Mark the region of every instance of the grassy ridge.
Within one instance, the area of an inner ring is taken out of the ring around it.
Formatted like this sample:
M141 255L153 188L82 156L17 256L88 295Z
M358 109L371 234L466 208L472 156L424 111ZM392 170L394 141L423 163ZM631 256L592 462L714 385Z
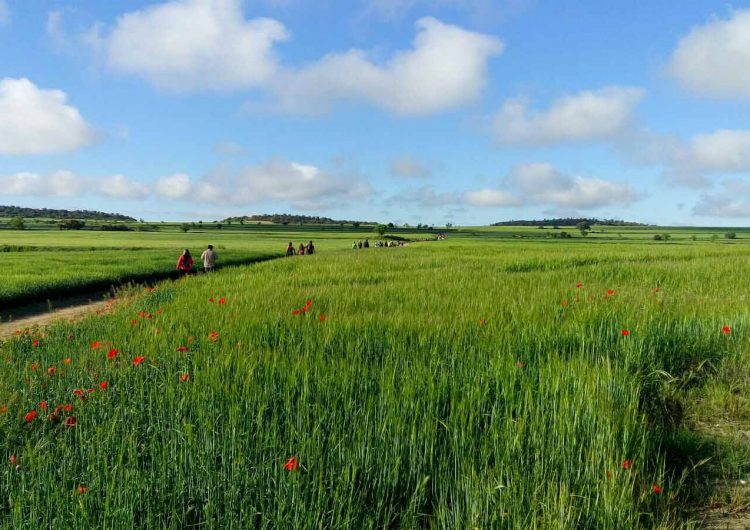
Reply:
M31 335L0 346L0 407L0 453L17 455L20 470L0 465L0 523L17 527L137 527L182 528L195 524L227 528L671 528L680 525L673 508L680 473L662 447L669 409L660 371L677 376L704 360L719 361L736 351L747 324L743 250L737 246L679 247L511 244L496 246L444 242L410 248L326 254L306 259L282 260L167 285L121 305L111 314L53 329L35 346ZM78 426L68 429L40 418L26 424L23 417L43 400L53 406L71 402ZM81 401L72 394L74 388L97 388L102 380L109 384ZM285 472L283 463L296 454L302 469ZM312 299L309 314L292 314ZM106 359L110 346L120 350L114 360ZM131 365L136 355L148 358L138 367Z

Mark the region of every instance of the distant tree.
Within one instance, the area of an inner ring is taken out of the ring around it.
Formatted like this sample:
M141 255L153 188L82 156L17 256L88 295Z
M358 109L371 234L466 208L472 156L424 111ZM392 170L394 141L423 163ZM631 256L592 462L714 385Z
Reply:
M716 234L712 234L710 239L713 241L716 241L718 239L718 235Z
M374 229L374 230L379 236L381 238L383 237L388 227L384 224L377 224Z
M591 230L591 226L587 220L584 220L577 223L576 227L580 232L583 237L586 237Z
M453 227L453 224L451 222L447 222L445 225L445 227L449 229Z
M74 219L68 219L60 222L58 226L60 230L81 230L86 225L85 221Z
M186 223L182 223L179 228L183 233L187 233L190 229L191 228L190 224Z
M536 227L538 228L536 229L542 229L546 228L542 225L540 225Z
M691 240L693 241L697 241L697 237L694 233L692 236L691 234Z
M215 225L218 230L221 230L223 226L222 223L216 223L216 225Z
M352 223L355 228L359 228L361 223L357 221L356 221Z
M17 217L13 217L9 222L9 225L11 229L18 230L23 230L25 229L25 225L24 218L21 216L15 216Z
M734 232L728 232L723 236L727 239L735 239L736 237L736 233Z
M658 241L664 240L661 234L654 234L653 236L653 240Z
M394 223L390 222L387 225L388 228L391 229L395 228L395 227Z

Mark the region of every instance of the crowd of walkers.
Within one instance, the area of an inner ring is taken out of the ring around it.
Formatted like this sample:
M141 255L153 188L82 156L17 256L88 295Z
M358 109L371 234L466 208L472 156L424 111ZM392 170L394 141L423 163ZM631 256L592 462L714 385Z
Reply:
M178 259L176 266L177 271L183 274L195 273L194 265L194 261L188 248L186 248ZM218 256L212 245L208 245L206 250L204 250L200 257L203 265L204 272L213 272L215 269Z
M315 251L315 247L311 239L306 246L304 243L300 243L298 248L296 250L293 242L289 242L286 252L286 256L303 255L307 254L310 255L314 254Z
M379 240L374 242L374 247L381 248L403 246L403 242L399 241L381 241ZM361 240L353 242L352 247L353 250L370 248L371 245L368 239L365 239L364 242Z

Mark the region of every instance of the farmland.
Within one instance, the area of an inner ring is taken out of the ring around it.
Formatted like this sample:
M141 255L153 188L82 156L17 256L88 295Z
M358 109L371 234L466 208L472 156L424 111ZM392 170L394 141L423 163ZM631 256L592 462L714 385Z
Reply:
M715 488L716 480L745 478L750 470L747 448L733 437L702 428L720 414L737 430L747 423L742 390L747 389L748 257L746 240L712 241L710 230L675 231L671 242L650 241L653 231L637 229L564 241L503 228L461 231L445 241L416 243L404 248L350 251L351 240L368 234L336 231L315 234L319 255L241 266L122 295L109 313L20 335L0 346L0 456L13 464L0 465L0 526L24 528L57 527L390 528L683 528L691 525L690 503L741 503L743 493ZM183 247L203 247L207 234L58 234L34 231L0 243L75 249L96 245L96 251L69 250L72 257L133 252L157 263L154 253ZM211 242L247 257L278 254L287 240L312 239L311 232L211 232ZM2 273L19 271L15 262ZM43 256L38 250L18 254Z

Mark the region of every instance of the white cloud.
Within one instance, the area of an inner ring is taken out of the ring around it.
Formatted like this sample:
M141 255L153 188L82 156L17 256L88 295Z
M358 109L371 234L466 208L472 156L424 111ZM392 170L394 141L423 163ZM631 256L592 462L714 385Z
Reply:
M693 214L700 216L724 218L750 218L750 201L731 193L727 188L724 193L710 194L703 194L695 205L692 210Z
M64 92L57 90L43 90L27 79L4 78L0 80L0 155L29 155L65 152L74 150L92 142L95 138L95 131L84 119L77 108L67 104L67 97Z
M510 185L520 189L527 203L535 203L548 204L560 208L569 208L588 209L619 204L626 204L637 200L638 196L630 184L621 183L590 177L572 176L556 170L552 165L545 163L531 163L517 166L512 169L507 180Z
M274 43L288 39L287 31L280 22L269 18L244 19L241 0L173 0L168 2L154 5L120 16L112 30L101 37L101 47L107 65L113 70L142 77L158 87L176 91L237 89L256 87L268 82L278 66L272 50Z
M622 134L631 126L633 110L644 96L644 92L641 88L612 86L596 90L584 91L576 94L563 97L553 102L549 109L542 111L530 111L527 104L519 99L506 101L499 112L492 117L492 131L497 144L522 145L545 145L563 143L595 141L612 138Z
M432 171L430 167L414 157L409 155L405 155L392 159L390 162L390 171L394 176L406 178L427 178L431 176Z
M332 53L299 69L288 69L275 79L272 90L285 110L295 112L316 113L325 111L335 102L341 100L362 100L401 115L423 115L459 107L475 101L486 84L488 60L502 52L503 44L497 37L469 31L429 17L417 20L413 49L397 52L384 65L373 62L363 50L354 49L341 53Z
M502 207L517 206L521 205L520 199L511 192L506 190L485 188L480 190L472 191L467 191L464 195L465 202L473 206L486 207Z
M11 17L10 10L5 0L0 0L0 27L6 26L10 23Z
M6 175L0 175L0 196L70 197L91 194L117 199L134 200L147 198L149 191L148 187L141 183L134 181L123 175L117 175L98 177L81 176L69 171L61 170L44 175L36 173L24 172Z
M697 93L709 95L746 99L750 98L750 9L734 10L728 19L713 18L703 25L694 27L678 44L670 60L669 69L673 76L687 88Z
M194 182L187 175L181 174L172 175L159 179L154 188L158 195L171 199L188 199L215 204L232 205L243 205L267 201L275 201L288 202L294 206L307 208L334 200L363 199L373 192L370 186L363 178L356 175L339 175L321 169L315 166L301 164L279 158L275 158L261 165L245 168L235 173L216 172Z
M404 191L390 198L387 203L394 204L398 204L428 208L440 207L458 205L462 203L462 197L460 193L452 192L437 192L434 186L428 185L417 188Z

